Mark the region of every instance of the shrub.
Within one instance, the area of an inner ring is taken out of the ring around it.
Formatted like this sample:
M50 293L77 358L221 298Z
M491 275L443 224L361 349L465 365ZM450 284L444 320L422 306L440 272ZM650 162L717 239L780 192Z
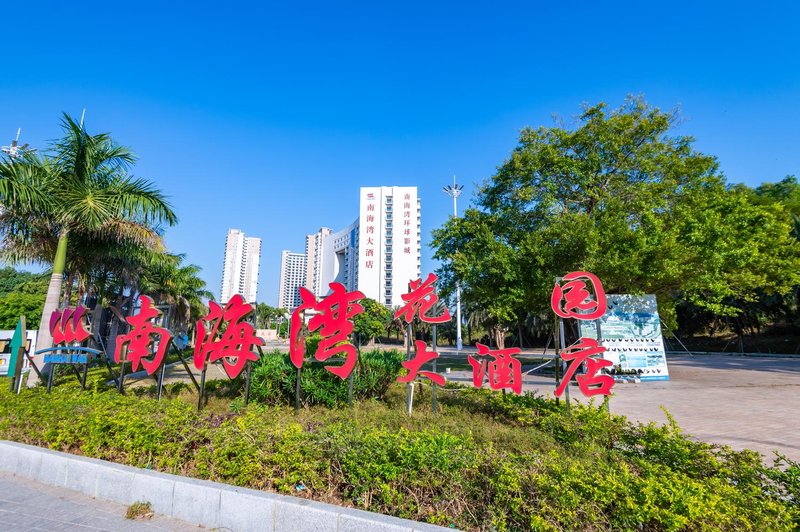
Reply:
M182 389L179 397L166 395L160 403L149 396L122 395L98 386L82 393L71 379L47 394L44 389L25 390L19 397L0 385L0 437L137 466L259 489L267 489L468 530L793 530L800 526L799 465L780 456L775 466L764 466L759 455L692 441L675 426L635 425L596 406L573 405L571 409L534 395L515 396L450 386L439 394L440 415L433 415L421 399L412 418L403 413L403 386L389 386L383 401L366 400L346 408L309 407L294 415L293 408L252 403L248 407L218 398L205 412L197 413L194 394ZM283 356L267 358L263 365L272 364L293 367Z
M274 405L294 403L297 370L290 360L288 355L277 351L263 356L252 370L251 391L251 400ZM382 399L400 371L403 355L397 350L386 351L372 350L361 353L353 373L353 395L356 400L369 398ZM317 361L305 361L301 373L301 400L304 405L322 404L331 407L347 404L349 383L334 375L324 368L324 364Z

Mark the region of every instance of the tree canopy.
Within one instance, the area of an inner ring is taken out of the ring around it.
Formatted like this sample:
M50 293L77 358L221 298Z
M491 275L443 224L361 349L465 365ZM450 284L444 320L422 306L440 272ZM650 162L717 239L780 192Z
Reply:
M358 314L353 318L354 332L361 337L361 342L371 342L377 336L384 334L388 326L392 320L391 310L375 300L368 298L364 298L360 302L364 309L363 313Z
M41 314L48 285L48 274L35 274L7 267L0 269L0 329L14 329L21 315L25 315L29 320L36 320Z
M511 155L483 185L462 219L451 219L434 233L435 258L444 261L440 273L445 291L453 290L455 278L461 281L465 303L483 309L499 343L505 329L534 317L546 315L555 278L573 270L588 270L600 276L608 293L656 293L662 313L672 322L677 301L685 300L718 315L733 316L741 312L741 302L753 301L761 291L784 294L799 282L800 250L784 207L780 203L756 202L748 191L727 185L714 157L694 150L692 137L671 134L679 115L650 106L641 98L629 98L622 107L610 111L604 103L585 107L573 128L562 126L523 129Z
M263 329L267 328L276 322L281 318L287 315L289 313L286 309L278 307L273 307L264 303L258 303L256 310L256 321L257 327Z

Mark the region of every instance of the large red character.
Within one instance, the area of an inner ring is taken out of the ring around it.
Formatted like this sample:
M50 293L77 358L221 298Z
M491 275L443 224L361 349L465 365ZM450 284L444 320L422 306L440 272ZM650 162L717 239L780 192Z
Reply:
M200 370L204 369L206 363L212 363L222 358L225 373L232 379L236 378L241 372L249 361L256 361L259 357L251 350L256 346L264 345L264 340L255 335L253 327L249 322L239 322L253 311L253 307L244 301L241 295L236 294L229 300L224 309L214 302L209 300L209 313L197 322L198 341L195 347L194 358L194 364ZM220 335L219 330L224 322L228 325Z
M415 343L416 348L415 356L409 360L401 363L409 371L406 376L396 378L397 382L402 382L406 383L411 382L415 379L418 374L426 377L436 384L444 386L446 381L443 376L433 372L427 371L420 371L421 367L428 362L432 361L439 356L437 352L428 350L427 345L424 341L417 340Z
M89 337L90 333L85 330L83 319L87 309L81 305L73 309L69 308L53 311L50 318L50 330L54 345L64 344L81 343Z
M426 315L438 301L438 296L435 294L433 284L437 281L438 277L434 274L430 273L424 283L421 278L410 282L410 292L400 297L407 303L397 311L394 317L398 318L402 317L407 323L411 323L415 314L418 314L420 319L424 322L433 323L441 323L449 321L451 317L447 308L445 308L443 314L437 317Z
M133 372L137 370L140 363L148 374L152 375L162 364L171 336L168 330L162 328L154 327L151 320L159 315L159 311L153 307L151 298L145 296L140 296L141 306L139 313L126 319L127 323L131 326L131 330L126 334L117 337L114 356L117 363L121 363L121 356L123 345L128 344L126 360L130 361ZM150 347L157 337L159 339L156 351L151 358Z
M340 366L324 366L327 370L343 379L347 378L355 367L357 360L357 349L346 340L353 330L352 318L364 311L363 307L357 302L365 297L361 291L347 292L342 283L330 283L331 293L318 302L314 294L303 287L299 288L302 304L296 308L291 317L290 348L290 359L297 368L301 367L305 354L305 339L300 334L303 322L303 311L308 310L318 313L309 319L308 328L309 332L320 331L322 338L318 345L315 358L320 361L324 361L335 355L343 353L346 361Z
M477 357L483 357L481 361L469 354L468 360L473 369L473 385L477 388L481 388L488 367L488 378L490 388L494 390L510 389L516 394L521 394L522 384L521 363L512 356L521 353L521 348L513 348L494 350L490 350L488 346L478 343L476 345L478 350ZM493 361L486 360L488 356L494 357Z
M555 395L560 396L582 363L586 361L587 369L586 374L575 377L582 393L587 396L602 395L610 395L614 382L613 376L605 375L597 375L598 370L614 365L610 360L592 358L596 355L601 355L605 352L606 348L598 344L597 340L585 337L564 350L561 355L562 359L570 363L559 386L556 390Z
M570 273L563 277L562 284L556 282L551 297L551 306L553 311L562 318L575 318L581 320L596 320L605 314L607 305L605 293L601 282L593 273L579 271ZM587 280L591 283L595 297L594 300L590 299L591 294L587 288Z

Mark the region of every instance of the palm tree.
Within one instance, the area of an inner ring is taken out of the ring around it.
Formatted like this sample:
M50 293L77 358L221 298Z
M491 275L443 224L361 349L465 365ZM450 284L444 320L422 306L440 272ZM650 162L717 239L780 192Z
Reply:
M4 211L0 226L3 236L6 258L14 262L23 260L52 263L52 273L39 329L37 347L44 348L52 346L48 317L59 307L65 268L69 264L76 264L93 244L102 242L124 244L135 242L144 243L158 237L158 229L161 223L174 224L178 219L163 194L148 181L131 177L127 172L136 159L130 150L115 143L109 134L90 135L68 115L64 114L62 122L64 137L50 146L50 154L42 157L30 155L21 160L6 163L0 169L3 173L1 181L7 181L0 189ZM68 246L71 240L87 243L77 253ZM28 384L36 384L35 374ZM6 197L7 190L15 193Z
M175 321L171 324L176 332L187 332L191 324L206 314L205 300L213 300L215 296L211 292L205 289L205 282L199 276L201 267L191 264L186 265L182 264L185 256L181 254L174 255L165 254L154 258L152 263L144 272L141 279L141 292L152 296L157 305L169 305Z
M472 336L473 332L486 331L487 335L491 337L490 330L487 325L489 320L488 312L475 306L468 306L465 310L467 317L466 321L468 333L468 342L472 343Z

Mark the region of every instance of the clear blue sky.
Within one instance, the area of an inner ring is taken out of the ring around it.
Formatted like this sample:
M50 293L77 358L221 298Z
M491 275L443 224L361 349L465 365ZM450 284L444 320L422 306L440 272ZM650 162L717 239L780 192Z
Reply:
M800 173L800 47L797 35L800 10L797 2L664 2L653 8L646 2L556 2L482 3L407 2L237 4L233 2L192 3L180 8L163 1L156 3L15 3L2 8L3 67L0 71L0 143L6 144L21 126L24 140L37 148L59 135L58 122L62 110L78 117L85 106L89 132L109 131L141 156L134 174L154 180L171 198L181 221L165 235L170 248L202 267L210 289L218 294L226 232L232 226L263 239L259 300L276 305L280 250L303 250L303 236L324 225L339 229L357 217L358 187L369 185L418 185L422 199L423 245L451 211L451 201L440 190L456 173L465 184L465 207L476 184L489 176L515 146L519 128L552 124L553 113L568 119L579 112L581 104L605 101L617 107L627 94L641 94L661 108L682 107L684 122L676 132L696 136L698 149L717 155L728 180L752 185ZM435 267L425 245L423 273Z

